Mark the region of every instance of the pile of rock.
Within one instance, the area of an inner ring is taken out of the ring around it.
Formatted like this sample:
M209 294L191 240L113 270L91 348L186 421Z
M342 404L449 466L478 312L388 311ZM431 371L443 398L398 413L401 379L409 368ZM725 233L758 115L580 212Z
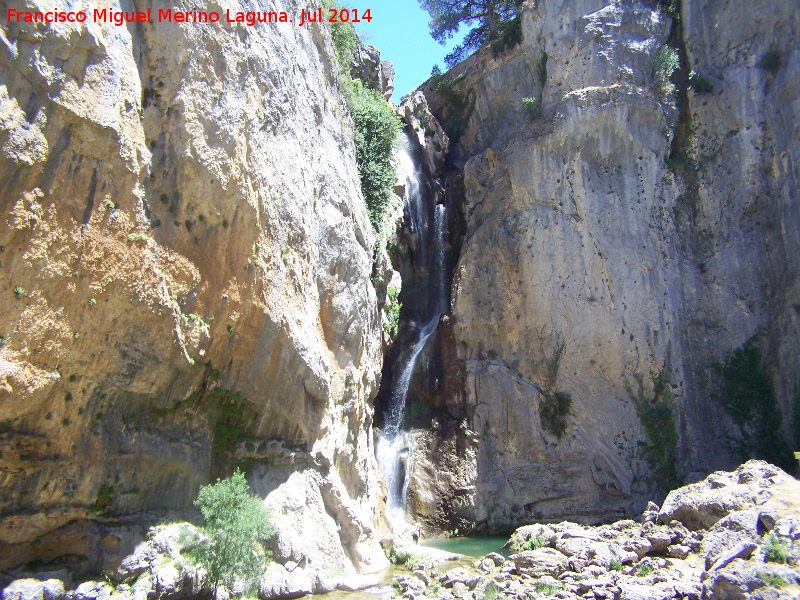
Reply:
M726 600L749 598L768 600L800 597L800 483L780 469L762 461L750 461L731 473L716 472L701 482L670 492L661 508L651 503L639 522L628 520L595 527L569 522L527 525L517 530L507 544L509 558L493 552L469 565L445 571L440 565L455 555L416 546L401 548L414 572L394 577L388 600L400 595L407 600L537 600L553 597L566 600L667 600L672 598ZM194 565L181 553L189 524L162 526L103 582L89 581L73 587L66 573L52 572L14 581L2 591L2 600L173 600L212 596L202 567ZM219 589L218 599L247 592L267 600L327 592L336 589L354 590L378 583L376 578L326 572L310 565L315 561L297 550L302 540L287 538L279 527L269 542L275 560L257 582L235 582Z
M536 524L518 528L507 545L512 553L507 559L496 553L485 556L469 568L459 567L446 572L416 570L412 575L395 577L393 585L407 600L442 599L487 600L503 598L519 600L552 597L563 599L634 600L769 598L800 598L800 483L776 467L761 461L750 461L732 473L714 473L701 482L671 492L661 508L651 503L639 523L627 520L592 528L568 522L550 525Z

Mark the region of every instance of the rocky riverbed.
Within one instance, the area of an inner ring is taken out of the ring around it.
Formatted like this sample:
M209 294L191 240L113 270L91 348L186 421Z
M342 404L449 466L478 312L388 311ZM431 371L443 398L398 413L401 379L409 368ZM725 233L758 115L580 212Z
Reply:
M626 520L595 527L569 522L526 525L515 532L507 546L513 553L507 558L494 552L473 563L471 568L416 570L410 575L396 576L391 584L403 598L419 600L426 598L475 600L541 598L616 600L667 600L671 598L699 599L780 598L800 598L800 483L776 467L761 461L749 461L731 473L717 472L698 483L671 491L661 508L651 502L640 521Z
M403 558L410 572L395 576L383 600L400 597L410 600L535 600L547 598L596 600L741 599L800 599L800 482L767 462L751 460L732 472L716 472L703 481L671 491L660 508L651 502L639 521L624 520L602 526L584 526L571 522L527 525L516 530L506 546L511 555L491 553L470 564L447 569L448 560L459 557L439 550L413 545L392 547L390 554ZM103 581L88 581L74 587L63 571L21 576L2 591L2 600L177 600L210 596L202 567L191 563L182 551L180 530L188 524L174 524L160 528ZM364 588L378 583L378 578L349 576L320 569L321 558L304 551L303 539L286 537L292 530L278 527L265 546L272 551L274 560L257 582L231 582L217 594L221 598L237 595L273 600L326 592Z

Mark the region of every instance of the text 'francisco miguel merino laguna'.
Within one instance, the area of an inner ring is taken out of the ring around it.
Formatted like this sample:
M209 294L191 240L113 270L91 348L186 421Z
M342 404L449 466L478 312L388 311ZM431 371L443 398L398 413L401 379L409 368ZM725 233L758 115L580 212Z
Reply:
M231 23L243 23L252 27L258 23L294 23L296 19L290 19L286 12L261 11L255 12L246 12L226 10L224 14L225 19L221 19L220 13L195 10L191 11L179 11L171 9L160 9L155 13L149 8L145 11L117 11L110 9L94 9L91 13L93 23L108 23L120 26L126 23L152 23L154 15L157 22L196 23L216 23L221 21ZM89 17L88 11L62 11L58 9L45 12L36 12L7 9L7 22L44 23L82 23L87 21ZM359 17L359 9L328 9L327 21L332 23L339 22L359 22L372 20L370 8L363 11ZM323 19L323 8L303 10L296 21L300 27L308 23L321 23Z

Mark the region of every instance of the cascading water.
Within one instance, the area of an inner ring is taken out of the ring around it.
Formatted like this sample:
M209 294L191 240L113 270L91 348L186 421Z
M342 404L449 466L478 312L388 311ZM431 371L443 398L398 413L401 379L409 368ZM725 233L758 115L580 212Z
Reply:
M376 458L380 469L386 480L388 489L387 516L394 530L400 530L405 522L406 494L413 458L413 444L406 432L401 429L410 385L419 358L428 340L435 331L447 303L447 295L445 277L445 250L446 214L444 205L437 205L434 210L434 225L433 256L429 257L425 252L424 206L420 183L420 172L408 151L401 151L398 157L402 169L407 173L406 200L419 255L431 267L431 274L438 282L435 301L432 305L433 314L420 326L417 340L410 350L404 353L391 388L391 400L384 414L384 425L376 443ZM406 465L403 465L404 452Z

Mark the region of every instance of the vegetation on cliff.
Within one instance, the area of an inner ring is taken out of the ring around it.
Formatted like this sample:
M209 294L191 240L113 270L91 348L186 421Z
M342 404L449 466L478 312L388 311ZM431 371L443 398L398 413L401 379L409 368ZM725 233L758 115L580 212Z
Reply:
M755 337L748 340L743 346L730 353L724 361L714 365L714 370L719 379L716 397L741 430L740 450L743 456L753 455L790 470L794 468L794 461L789 447L781 432L782 428L782 415L776 401L774 389L771 378L764 368L761 353Z
M523 0L420 0L420 5L432 16L429 24L432 37L443 46L458 31L461 25L471 27L461 44L457 45L444 59L450 68L489 41L495 41L494 50L498 53L516 44L521 38L521 23L519 17Z
M371 90L360 81L351 79L349 73L359 38L352 23L339 21L331 24L331 34L340 68L342 84L348 107L353 118L356 149L356 157L362 191L373 228L376 232L380 231L384 215L392 195L396 172L391 160L396 138L402 127L401 121L378 91Z

